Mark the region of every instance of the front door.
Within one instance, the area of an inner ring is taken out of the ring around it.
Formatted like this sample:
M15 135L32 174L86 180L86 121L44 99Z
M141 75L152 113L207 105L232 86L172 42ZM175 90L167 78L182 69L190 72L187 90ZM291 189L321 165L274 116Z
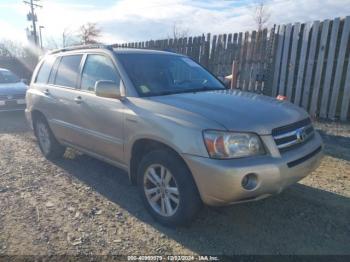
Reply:
M83 67L81 78L80 90L79 95L75 98L78 105L78 112L79 118L76 123L80 128L82 136L80 140L82 144L80 146L92 152L124 165L124 159L123 148L124 146L123 133L124 113L123 115L124 106L122 101L118 99L106 98L95 96L95 85L98 80L107 80L115 82L117 86L120 86L121 80L117 70L111 59L105 55L99 54L88 54Z

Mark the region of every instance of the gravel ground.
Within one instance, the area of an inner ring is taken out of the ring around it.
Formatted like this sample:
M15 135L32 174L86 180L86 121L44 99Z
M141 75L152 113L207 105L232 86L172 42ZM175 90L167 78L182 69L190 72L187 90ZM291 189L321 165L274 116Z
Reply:
M165 228L155 223L145 210L135 187L130 185L126 174L121 170L87 156L68 151L63 159L52 163L42 157L32 133L27 127L22 113L1 113L0 118L0 254L12 255L115 254L131 255L160 254L344 254L350 254L350 125L326 123L315 123L321 132L326 144L326 156L318 169L305 179L276 196L258 202L243 204L222 208L204 208L199 217L190 227L174 229Z

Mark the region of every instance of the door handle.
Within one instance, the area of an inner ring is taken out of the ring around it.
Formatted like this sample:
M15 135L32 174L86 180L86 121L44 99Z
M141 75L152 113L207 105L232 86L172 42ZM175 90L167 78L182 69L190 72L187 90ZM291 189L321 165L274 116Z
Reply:
M77 104L81 104L82 103L82 99L81 96L79 96L74 99L74 100Z
M50 95L50 93L49 89L46 89L42 92L46 95Z

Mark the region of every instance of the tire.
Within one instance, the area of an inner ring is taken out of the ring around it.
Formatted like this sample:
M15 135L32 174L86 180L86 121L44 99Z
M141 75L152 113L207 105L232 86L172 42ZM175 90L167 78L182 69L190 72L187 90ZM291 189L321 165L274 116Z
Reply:
M59 143L52 132L48 124L46 119L42 116L40 116L35 119L33 124L34 128L34 132L36 137L38 141L39 146L42 153L47 159L52 160L56 159L63 156L64 153L66 148Z
M182 226L190 224L194 219L201 207L202 203L191 173L185 164L179 156L169 150L156 150L149 153L143 157L140 163L137 174L138 181L138 188L141 196L148 210L155 220L166 226ZM157 174L157 179L153 176ZM162 171L164 175L162 179ZM157 188L156 184L160 185ZM169 181L169 174L171 177ZM163 186L161 182L163 180Z

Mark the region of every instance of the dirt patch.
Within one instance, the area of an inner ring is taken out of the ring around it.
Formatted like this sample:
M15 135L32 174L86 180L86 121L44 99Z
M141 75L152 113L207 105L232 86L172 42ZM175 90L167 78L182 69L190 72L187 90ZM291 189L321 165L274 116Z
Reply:
M0 254L20 255L86 254L90 255L113 254L133 255L138 254L325 254L350 254L350 150L348 145L350 138L348 126L335 127L331 124L317 123L317 127L322 129L322 135L326 144L326 156L318 169L304 180L280 194L262 201L222 208L204 208L195 222L189 228L167 229L154 222L145 210L135 187L130 185L126 173L114 167L84 155L68 154L66 158L53 163L43 158L37 146L31 131L27 128L22 114L7 114L0 117Z

